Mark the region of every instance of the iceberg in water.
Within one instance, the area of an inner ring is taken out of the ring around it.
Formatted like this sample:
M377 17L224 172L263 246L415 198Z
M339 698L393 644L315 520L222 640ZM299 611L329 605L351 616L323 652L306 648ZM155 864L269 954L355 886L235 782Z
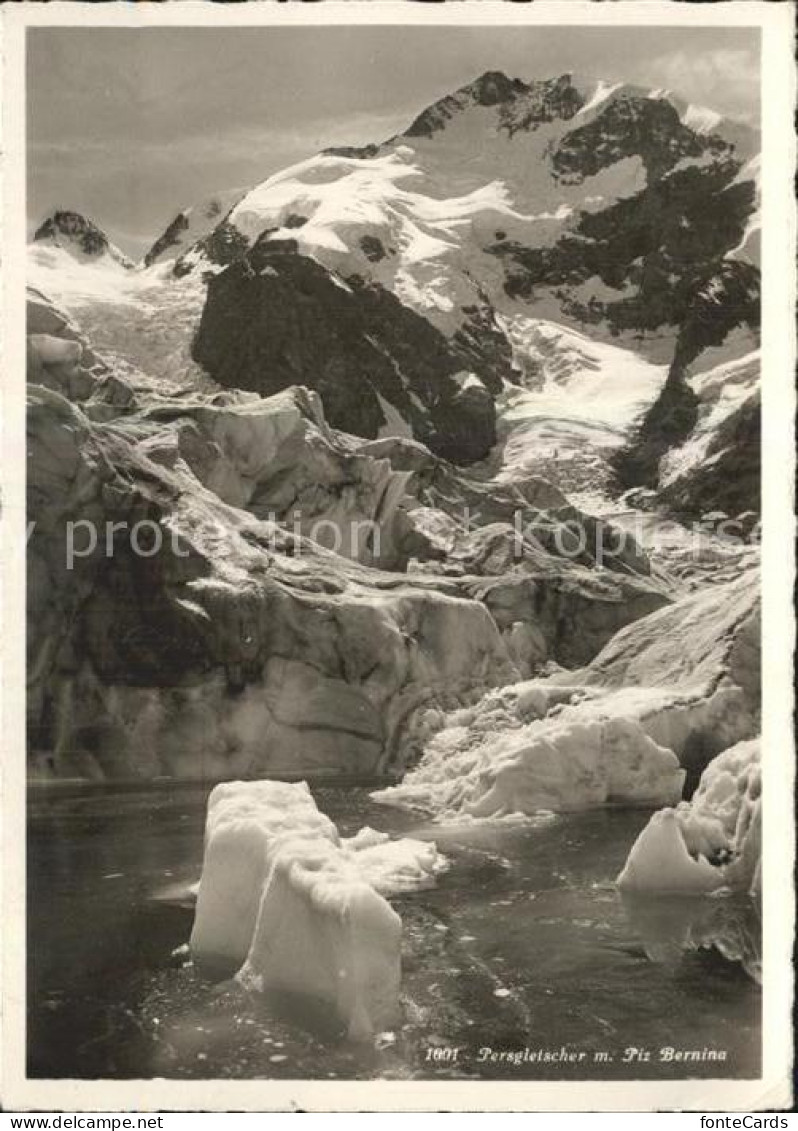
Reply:
M617 882L621 889L630 892L671 892L683 894L698 894L729 888L757 893L760 885L761 839L761 800L760 741L756 739L738 743L715 757L705 769L692 800L654 814L635 842Z
M337 846L323 840L315 842L290 841L277 851L267 880L249 953L238 979L251 989L301 993L333 1008L352 1038L359 1039L394 1025L398 1019L401 971L400 956L402 924L398 915Z
M351 1038L361 1039L396 1022L399 1008L401 921L385 897L430 885L447 864L432 843L408 839L394 840L368 827L350 839L341 838L334 824L318 810L306 783L258 782L228 782L213 789L208 802L203 867L190 946L192 953L201 964L239 966L237 978L247 987L261 991L276 990L308 996L333 1008Z

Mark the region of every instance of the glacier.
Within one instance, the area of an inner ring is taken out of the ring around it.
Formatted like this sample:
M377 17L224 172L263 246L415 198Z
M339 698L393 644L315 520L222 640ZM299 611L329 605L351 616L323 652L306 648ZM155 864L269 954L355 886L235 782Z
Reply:
M428 922L423 900L402 898L440 883L440 908L475 864L487 907L543 897L510 923L509 936L561 912L561 862L579 829L602 830L600 888L655 961L708 945L755 967L724 900L693 897L733 892L750 904L760 891L760 582L754 533L759 513L758 171L755 132L662 92L568 75L526 83L492 71L423 111L402 135L368 147L327 150L262 180L181 209L138 266L127 261L95 224L75 215L42 225L28 250L29 716L31 777L200 781L209 792L189 954L200 981L266 1015L287 996L293 1023L308 1003L354 1042L415 1022L401 975L430 958L429 997L449 992L460 968L450 950L434 956L429 937L468 947L491 1006L523 1011L522 993L445 918ZM426 822L415 836L386 835L415 818L369 806L371 826L343 836L300 777L376 800ZM514 856L492 852L506 834L526 839L538 871L524 892ZM111 541L77 553L67 531L75 518ZM126 532L147 526L166 551L139 554ZM580 941L595 928L564 912ZM723 520L735 516L742 538L724 538Z

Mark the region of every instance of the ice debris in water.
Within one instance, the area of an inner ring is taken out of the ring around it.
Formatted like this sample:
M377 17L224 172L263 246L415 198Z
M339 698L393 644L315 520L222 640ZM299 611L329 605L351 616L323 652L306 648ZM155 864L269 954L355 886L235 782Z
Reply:
M258 782L227 782L212 790L207 809L204 859L191 942L192 955L205 963L240 966L237 977L244 985L257 990L280 990L310 996L332 1007L352 1038L365 1038L392 1025L398 1020L399 1002L401 920L384 897L430 885L447 864L433 843L409 839L393 840L367 827L351 838L341 838L334 824L318 810L306 783Z
M691 801L655 813L635 842L617 882L621 890L642 892L707 893L725 888L741 889L756 893L760 885L761 847L761 804L760 741L756 739L736 744L715 757L704 770L698 788Z
M446 725L430 742L420 763L399 784L374 793L375 800L429 812L440 820L498 819L521 813L550 820L554 812L584 809L615 802L639 805L668 804L680 799L685 775L674 752L652 740L636 717L623 717L628 705L617 695L617 703L591 702L565 708L559 714L524 723L523 698L517 685L517 702L501 715L494 711L495 727L486 728L482 717L469 726ZM484 713L487 717L497 693L487 693Z

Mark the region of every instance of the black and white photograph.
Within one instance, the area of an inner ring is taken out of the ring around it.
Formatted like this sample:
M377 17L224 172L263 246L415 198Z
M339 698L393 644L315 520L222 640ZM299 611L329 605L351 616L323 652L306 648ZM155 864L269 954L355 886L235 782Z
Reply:
M223 1091L169 1104L170 1086L260 1081L262 1108L286 1081L403 1086L503 1086L487 1106L535 1107L535 1089L579 1086L634 1084L641 1107L789 1105L790 969L793 747L791 734L792 394L794 217L790 213L791 98L767 94L768 70L790 73L791 5L742 5L749 18L707 19L737 5L597 4L596 19L572 22L564 5L484 5L484 20L442 12L448 5L386 4L400 19L370 18L382 4L126 5L48 23L47 11L18 28L20 175L6 185L6 245L18 243L6 322L24 350L7 379L26 401L23 436L6 427L7 510L26 540L17 608L26 687L8 698L3 729L20 781L20 964L25 980L18 1058L28 1107L100 1106L82 1086L139 1081L103 1107L148 1105L147 1082L157 1082L160 1108L215 1107ZM782 170L762 149L782 129ZM181 8L211 8L207 23L178 20ZM359 1110L385 1108L375 1091Z

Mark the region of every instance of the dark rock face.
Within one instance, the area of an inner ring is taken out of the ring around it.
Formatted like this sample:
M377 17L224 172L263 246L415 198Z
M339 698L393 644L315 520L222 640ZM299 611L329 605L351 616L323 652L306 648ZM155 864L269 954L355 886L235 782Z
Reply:
M680 368L672 367L660 394L647 413L632 444L620 452L616 460L616 469L620 485L626 488L633 486L656 487L658 478L660 460L668 450L681 444L686 440L698 420L698 403L695 395L687 383Z
M509 101L525 89L524 84L519 80L512 80L501 71L490 71L483 74L467 89L477 104L485 106L492 106Z
M374 438L386 420L379 398L394 406L411 427L415 436L445 458L466 463L483 458L495 441L495 411L490 389L498 389L499 381L491 359L477 359L472 343L449 343L440 332L386 290L353 277L344 282L315 261L297 254L294 242L260 239L246 256L209 281L207 298L192 354L219 383L268 395L297 383L318 390L332 427ZM483 379L463 387L453 376L467 369Z
M60 235L66 235L76 240L87 255L98 255L107 249L108 245L107 237L92 223L79 214L71 212L59 211L45 221L34 233L34 243L56 238Z
M386 251L381 241L376 237L369 235L364 235L360 240L360 245L366 258L371 262L379 262L386 257Z
M637 156L642 158L650 179L659 178L684 157L697 157L706 151L719 156L731 148L720 138L701 136L682 124L674 107L665 100L628 96L612 100L601 114L587 124L567 134L552 156L552 165L559 180L565 183L577 183L626 157Z
M375 143L370 143L363 146L346 146L328 147L322 150L323 155L330 156L335 156L356 159L367 159L378 155L380 150L380 145Z
M721 345L731 330L743 326L757 333L760 325L760 272L752 264L725 258L712 264L704 276L681 322L674 360L675 367L687 367L707 348Z
M499 127L512 135L516 132L533 130L542 123L558 118L571 119L583 104L583 99L572 83L568 74L527 84L518 79L511 79L503 73L492 71L437 102L422 112L405 132L403 136L409 138L424 137L429 138L439 131L457 114L470 106L499 107Z
M502 117L501 128L505 129L511 136L520 131L534 131L539 125L556 119L571 120L584 104L584 98L572 83L570 74L566 74L547 80L540 80L527 85L508 106Z
M423 111L404 133L405 138L431 137L437 132L445 128L446 123L460 111L471 105L493 106L507 102L525 90L525 85L519 80L511 80L501 72L487 72L472 83L468 84L456 92L441 99Z
M34 242L49 242L57 244L71 244L87 257L98 258L104 255L108 255L125 268L132 268L132 262L110 243L104 232L94 223L78 213L67 211L55 211L35 232L33 238Z
M169 248L181 244L180 236L189 229L189 221L186 213L180 212L168 226L163 233L155 242L144 257L144 265L148 267L158 260Z
M234 262L245 254L248 246L246 238L232 224L222 221L210 234L200 240L176 260L173 270L175 277L183 277L191 271L193 262L197 257L204 258L211 264L225 266Z
M665 324L680 326L702 321L711 333L718 320L698 317L693 307L713 278L721 273L728 289L735 292L735 300L727 305L739 308L740 287L754 288L759 271L750 265L723 260L727 252L741 241L755 198L754 182L732 183L739 170L738 162L728 161L721 164L680 170L652 183L637 194L596 213L583 213L573 232L549 248L527 248L509 241L499 241L487 249L505 260L507 273L506 292L513 297L530 298L537 287L562 287L563 310L588 325L606 320L614 331L652 330ZM568 287L596 276L607 286L631 292L613 301L592 300L586 304L569 299ZM756 319L757 295L753 293L736 321Z
M573 84L571 74L565 74L554 78L534 81L528 84L519 79L511 79L501 71L489 71L453 93L442 98L424 110L403 133L380 144L332 147L323 151L326 155L365 159L377 156L383 146L404 138L432 138L461 112L475 106L498 109L498 128L512 135L520 131L533 131L541 124L559 118L567 120L573 117L584 104L584 98Z
M707 348L721 345L731 330L741 325L758 332L760 317L760 276L757 268L743 262L725 259L709 268L683 317L670 372L659 396L647 413L631 443L617 455L615 467L620 485L625 488L635 486L658 487L659 462L668 450L684 443L698 420L698 401L685 378L685 369ZM738 484L725 487L716 466L707 467L707 475L697 472L676 490L667 492L667 499L678 511L693 515L707 508L714 493L729 493L730 498L740 498L735 510L759 509L759 476L760 442L757 410L755 428L751 408L742 413L747 425L741 431L730 425L729 453L725 462L731 464L736 449L745 467Z
M743 534L752 517L761 514L761 404L759 394L754 394L723 422L708 448L705 461L660 492L662 500L678 513L697 519L711 511L721 511L730 516L748 516L748 522L743 522Z
M462 308L463 320L454 335L452 341L459 354L468 362L468 367L479 373L484 383L495 393L502 387L494 375L501 375L505 381L515 382L519 377L513 366L512 348L508 339L497 323L495 312L486 296L482 295L480 302Z

